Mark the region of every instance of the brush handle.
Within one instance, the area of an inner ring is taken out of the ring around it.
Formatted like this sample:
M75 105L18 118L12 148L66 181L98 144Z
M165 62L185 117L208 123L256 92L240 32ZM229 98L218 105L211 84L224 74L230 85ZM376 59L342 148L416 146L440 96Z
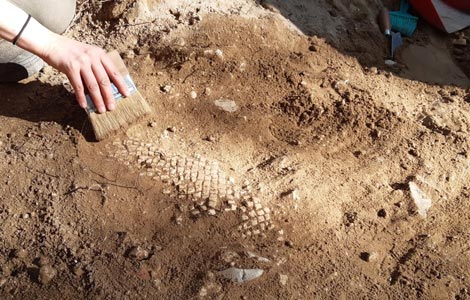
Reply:
M114 50L108 53L107 54L107 55L112 61L122 75L125 76L129 74L129 72L126 67L122 59L119 54L116 50Z
M388 36L392 35L391 34L391 25L390 16L389 12L387 8L383 8L380 13L379 16L379 20L378 18L380 28L383 33Z

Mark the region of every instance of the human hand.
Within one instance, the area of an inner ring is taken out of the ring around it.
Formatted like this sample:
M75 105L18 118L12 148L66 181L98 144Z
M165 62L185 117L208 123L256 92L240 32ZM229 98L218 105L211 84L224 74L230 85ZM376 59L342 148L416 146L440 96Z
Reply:
M111 111L115 109L115 102L112 91L111 82L116 86L121 94L125 96L129 96L129 90L122 76L117 68L106 54L104 50L98 47L79 42L68 38L57 35L45 50L41 56L49 65L66 74L75 91L77 101L82 108L87 108L85 92L85 87L88 92L96 108L97 112L104 113L108 110Z

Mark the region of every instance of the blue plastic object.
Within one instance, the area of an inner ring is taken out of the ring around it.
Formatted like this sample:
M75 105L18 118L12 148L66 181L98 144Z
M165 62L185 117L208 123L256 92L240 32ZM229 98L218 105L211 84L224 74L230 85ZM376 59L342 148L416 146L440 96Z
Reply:
M411 36L417 28L417 24L418 18L408 13L410 5L407 0L402 0L400 3L400 11L394 11L390 12L390 19L391 23L392 31L400 32L403 36Z
M400 3L400 12L407 13L410 7L410 5L408 1L406 0L402 0Z

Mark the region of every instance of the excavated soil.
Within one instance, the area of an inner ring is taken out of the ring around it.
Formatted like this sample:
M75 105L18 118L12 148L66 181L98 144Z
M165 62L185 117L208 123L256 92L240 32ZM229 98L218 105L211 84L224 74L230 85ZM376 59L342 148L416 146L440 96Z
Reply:
M374 22L381 5L380 1L207 1L125 1L81 1L68 35L121 53L138 87L153 109L152 114L111 138L97 143L85 113L77 106L66 78L47 66L40 74L19 84L0 85L0 133L0 299L470 299L470 206L469 167L470 93L469 89L470 35L468 30L446 37L421 22L414 37L406 38L393 67L387 66L387 42ZM231 282L219 272L231 267L264 270L260 277L241 283ZM426 53L436 64L416 64L418 53ZM432 204L424 209L416 204L417 194ZM453 45L455 38L467 39L469 46ZM434 66L445 65L445 73Z

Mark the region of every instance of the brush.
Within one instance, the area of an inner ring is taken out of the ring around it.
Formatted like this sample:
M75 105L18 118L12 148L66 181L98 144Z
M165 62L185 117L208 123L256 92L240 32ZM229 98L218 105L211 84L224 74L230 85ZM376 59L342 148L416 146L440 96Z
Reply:
M114 133L128 126L144 116L153 112L147 102L137 89L125 65L117 51L112 51L107 54L111 59L122 75L129 89L130 96L124 98L119 92L116 86L112 84L113 95L116 102L116 107L114 111L109 111L102 114L97 113L94 105L89 95L87 95L87 113L97 140L100 141L110 136Z

